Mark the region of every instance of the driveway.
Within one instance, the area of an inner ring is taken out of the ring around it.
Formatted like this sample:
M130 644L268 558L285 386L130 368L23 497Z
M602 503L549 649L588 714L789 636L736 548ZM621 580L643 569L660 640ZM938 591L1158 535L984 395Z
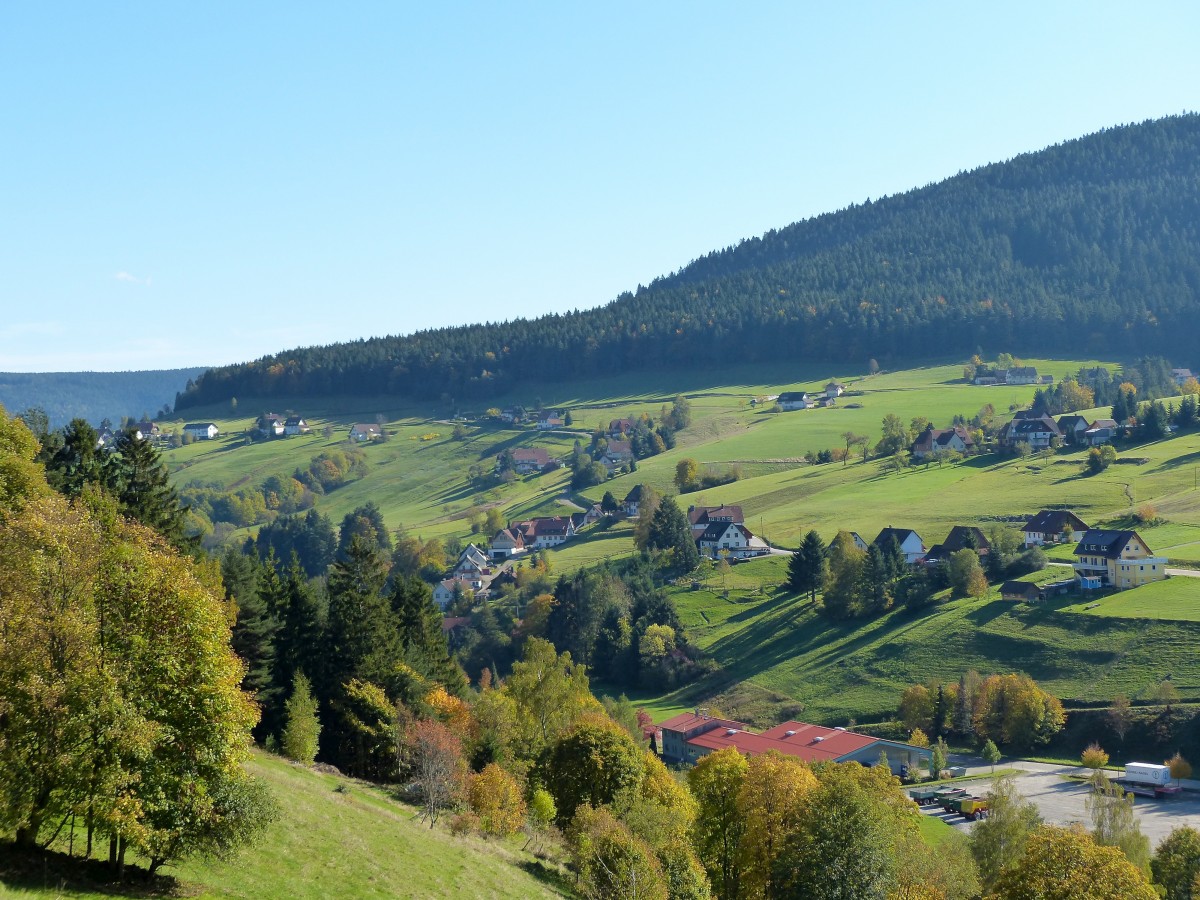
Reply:
M1062 825L1078 822L1090 829L1090 819L1085 805L1090 788L1084 783L1064 779L1067 774L1078 774L1082 771L1079 767L1017 761L1001 763L1004 767L1021 769L1023 774L1016 776L1016 787L1025 798L1036 804L1044 820L1049 824ZM1185 825L1200 829L1200 794L1193 790L1186 790L1175 798L1162 800L1135 796L1134 810L1143 831L1149 838L1153 848L1175 828ZM967 831L975 824L956 814L946 814L940 808L922 807L922 814L935 816L962 831ZM990 787L991 779L964 782L963 786L977 794L985 794ZM989 773L989 766L969 766L968 775Z

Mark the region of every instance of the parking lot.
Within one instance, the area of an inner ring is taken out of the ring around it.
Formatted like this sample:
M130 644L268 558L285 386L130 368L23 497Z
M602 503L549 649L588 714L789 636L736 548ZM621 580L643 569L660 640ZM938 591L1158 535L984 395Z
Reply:
M1063 775L1079 771L1068 767L1038 766L1038 771L1028 771L1016 778L1016 785L1021 794L1036 804L1044 820L1049 824L1064 825L1077 822L1090 829L1090 822L1085 803L1089 788L1085 783L1064 779ZM1157 799L1139 796L1135 798L1134 808L1144 832L1154 847L1175 828L1185 824L1200 829L1200 794L1186 791L1172 799ZM922 812L942 819L960 830L967 831L975 824L958 815L945 814L940 807L923 807ZM989 791L991 781L982 779L965 781L960 785L978 796Z

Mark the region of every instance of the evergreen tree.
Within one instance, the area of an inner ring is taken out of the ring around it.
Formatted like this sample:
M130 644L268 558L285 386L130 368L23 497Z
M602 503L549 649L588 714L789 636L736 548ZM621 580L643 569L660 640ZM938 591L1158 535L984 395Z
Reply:
M335 562L329 578L329 608L323 654L325 677L322 694L324 699L334 699L352 678L382 686L392 681L403 654L396 622L387 599L381 593L387 577L384 558L372 542L355 535L347 549L346 558Z
M283 754L288 758L306 765L312 764L318 752L319 736L322 728L318 718L318 704L311 692L310 683L303 673L297 672L294 677L291 694L286 704L286 723L281 737L280 744Z
M241 688L254 695L265 715L259 725L257 737L270 733L266 723L268 709L274 708L282 691L276 681L275 640L279 625L273 614L270 602L279 587L279 580L272 567L260 565L255 557L250 557L230 548L221 558L221 568L227 599L236 607L236 617L231 636L231 646L247 667Z
M810 530L789 561L789 574L788 587L795 592L808 592L815 603L816 593L823 588L827 573L826 549L818 533L814 530Z
M673 567L679 572L689 572L695 568L699 561L699 553L687 518L672 497L663 497L653 515L648 533L647 546L651 549L663 551L673 551Z
M415 670L441 684L452 694L462 696L466 691L467 683L462 671L450 656L447 639L442 629L442 613L433 598L432 588L415 576L394 581L389 598L390 606L397 625L400 643L407 664Z
M116 496L122 512L156 531L177 547L184 550L192 550L197 544L196 540L185 537L186 510L182 508L177 494L169 479L169 474L157 451L148 441L139 438L130 430L119 435L116 442L116 459L112 477L105 486Z

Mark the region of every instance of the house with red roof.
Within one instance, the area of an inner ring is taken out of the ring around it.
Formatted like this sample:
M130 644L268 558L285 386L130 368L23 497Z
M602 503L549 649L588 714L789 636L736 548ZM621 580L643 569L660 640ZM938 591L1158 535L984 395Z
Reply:
M675 763L693 763L712 752L731 747L748 757L774 751L810 762L856 762L868 766L877 764L881 753L886 754L891 771L898 774L914 771L931 758L931 750L836 727L829 727L793 721L784 722L760 733L737 721L707 715L704 710L698 709L691 713L684 713L661 724L663 759Z

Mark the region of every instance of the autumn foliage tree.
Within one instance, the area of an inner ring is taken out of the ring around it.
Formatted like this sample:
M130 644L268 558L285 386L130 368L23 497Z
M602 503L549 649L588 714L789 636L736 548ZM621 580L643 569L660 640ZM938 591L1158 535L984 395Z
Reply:
M471 777L468 789L468 802L473 812L478 816L481 828L485 834L503 837L517 833L525 822L526 805L521 786L515 777L495 763L489 763L478 774Z
M1100 846L1082 829L1041 826L1032 833L1018 862L1005 870L997 880L992 896L999 900L1072 900L1077 897L1101 900L1155 900L1158 896L1147 877L1116 848Z
M31 847L45 838L45 826L71 813L82 817L89 848L96 833L109 837L111 859L121 868L128 847L143 853L153 871L168 861L195 854L227 855L253 836L272 816L271 799L243 770L258 710L241 688L245 669L230 648L230 627L215 564L198 565L178 554L160 535L122 518L116 502L88 485L74 504L50 493L30 462L34 448L22 426L0 415L0 618L0 771L0 826L13 830L18 843Z
M448 727L439 722L425 719L414 722L410 729L410 741L413 747L415 779L421 790L421 818L433 827L441 813L455 805L462 796L466 771L460 740Z
M774 751L751 758L737 795L737 808L745 824L742 845L743 862L742 887L748 897L774 897L776 892L773 877L773 869L786 837L797 827L804 808L807 795L818 788L818 781L809 768L794 757L786 757Z

